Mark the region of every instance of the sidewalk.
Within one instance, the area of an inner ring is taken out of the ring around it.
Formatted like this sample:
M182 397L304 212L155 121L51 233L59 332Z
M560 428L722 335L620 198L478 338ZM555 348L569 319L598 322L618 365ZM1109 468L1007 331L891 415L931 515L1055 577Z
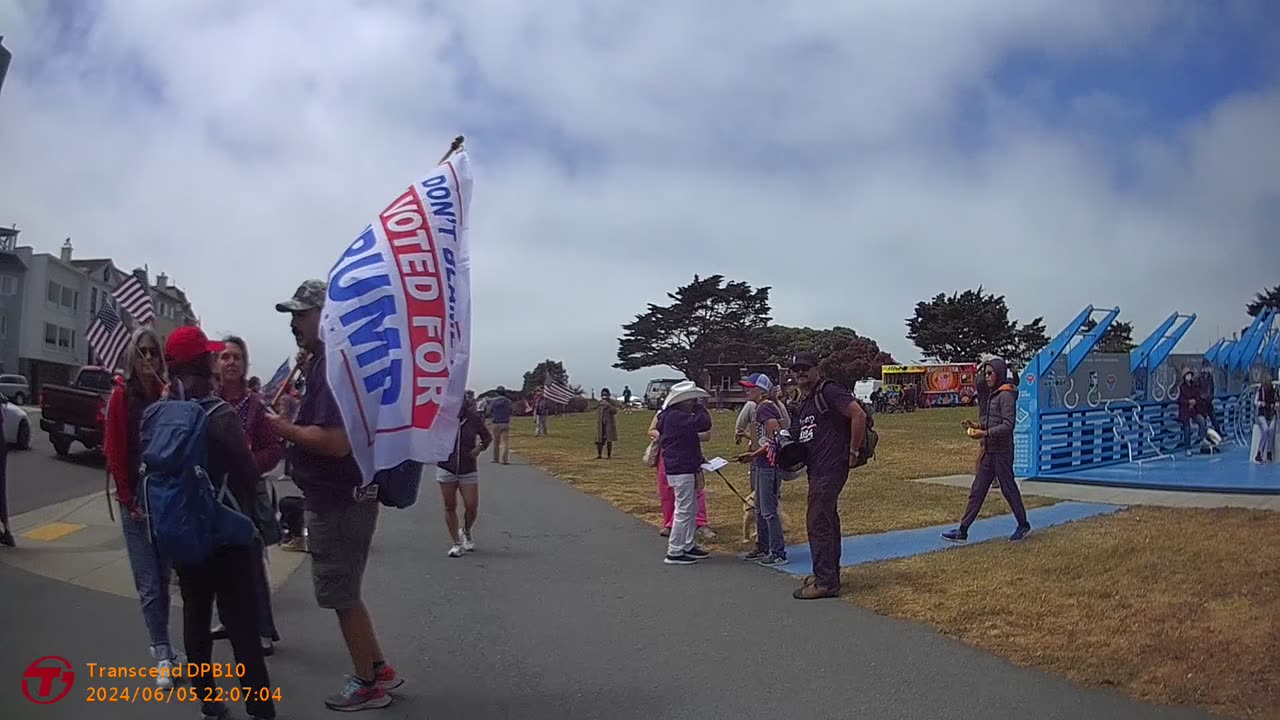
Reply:
M534 469L518 465L504 467L481 464L481 504L476 553L449 559L436 485L427 477L417 506L400 511L383 508L365 581L365 596L386 654L408 681L390 709L368 713L369 718L456 718L707 720L712 718L841 717L894 718L973 716L1090 719L1204 718L1197 710L1152 707L1109 692L1083 689L1063 679L1022 668L939 635L923 626L880 617L841 601L798 602L790 598L796 580L722 555L691 568L663 566L664 540L649 526ZM29 660L61 649L75 662L98 661L85 652L118 653L122 644L138 645L143 632L136 604L26 575L21 593L47 592L54 616L35 612L32 599L23 597L10 610L24 618L15 652L0 654L0 675L19 673ZM329 718L321 698L336 691L349 666L335 617L315 606L308 571L289 576L274 599L283 641L269 662L273 683L282 687L281 718ZM0 683L0 717L177 718L189 710L71 704L54 713L33 714L29 705L10 704L15 683ZM56 618L76 606L101 608L100 618ZM85 628L105 624L100 638L85 639Z
M1077 484L1025 480L1018 483L1023 494L1093 503L1121 505L1144 505L1205 508L1232 507L1280 511L1280 495L1249 495L1245 494L1134 489ZM954 475L914 480L918 482L968 488L973 480L973 475Z

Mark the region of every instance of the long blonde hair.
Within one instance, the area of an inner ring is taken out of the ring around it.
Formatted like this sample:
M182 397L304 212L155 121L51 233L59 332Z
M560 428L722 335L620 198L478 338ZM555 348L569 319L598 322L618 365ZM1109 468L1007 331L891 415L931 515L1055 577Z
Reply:
M158 378L163 382L167 382L167 368L165 363L163 347L156 332L150 326L141 326L134 331L124 353L124 376L126 380L132 380L136 373L137 364L140 358L138 348L142 341L149 339L154 343L157 351L155 356L151 360L152 366Z

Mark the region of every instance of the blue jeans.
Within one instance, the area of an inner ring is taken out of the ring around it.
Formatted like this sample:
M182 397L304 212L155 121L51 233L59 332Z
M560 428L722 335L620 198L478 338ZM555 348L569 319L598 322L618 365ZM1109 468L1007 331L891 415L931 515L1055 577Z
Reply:
M153 655L158 659L174 658L169 636L170 592L171 564L160 556L149 537L146 521L133 519L124 505L120 505L121 522L128 556L136 588L141 603L144 621L149 632Z
M778 468L753 465L751 469L751 481L755 496L757 515L757 550L785 558L786 553L782 522L779 509L781 487L783 480L783 473Z

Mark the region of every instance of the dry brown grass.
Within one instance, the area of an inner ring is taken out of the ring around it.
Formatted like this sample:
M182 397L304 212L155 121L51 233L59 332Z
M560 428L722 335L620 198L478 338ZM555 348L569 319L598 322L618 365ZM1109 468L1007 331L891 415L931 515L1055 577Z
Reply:
M845 534L861 534L955 522L963 511L968 490L909 482L910 479L971 472L974 442L963 435L961 420L976 417L973 410L951 409L878 416L876 428L881 438L875 461L853 472L841 500L842 523ZM518 418L512 429L513 450L533 464L610 503L657 526L661 519L655 472L641 462L652 412L619 413L618 417L619 439L612 461L595 460L593 413L550 418L550 437L534 438L532 420ZM707 477L708 516L722 547L737 548L741 539L742 510L741 503L717 476ZM784 484L782 505L787 539L790 543L806 542L804 529L806 481L802 478ZM704 456L731 460L746 447L733 445L734 413L716 412L712 441L704 445ZM750 491L747 466L734 464L722 472L744 496ZM1008 512L1003 500L995 492L983 508L983 517ZM1054 503L1054 499L1026 497L1028 508Z
M1235 717L1280 718L1280 522L1275 513L1234 509L1197 510L1144 507L1035 534L1021 546L1000 542L845 569L847 599L880 613L927 622L947 634L1023 664L1059 673L1086 684L1113 687L1151 701L1196 705Z
M1058 673L1091 685L1112 687L1147 700L1195 705L1234 717L1280 719L1280 516L1262 511L1137 508L1036 533L1020 546L996 541L962 549L846 569L846 599L877 612L928 623L946 634L1026 665ZM854 473L841 501L846 535L954 522L963 507L966 490L913 483L907 479L971 472L973 446L957 429L970 410L936 410L876 418L882 440L876 462ZM640 462L650 413L619 414L620 442L613 461L595 461L591 415L551 418L552 437L533 438L531 420L517 421L513 431L514 450L532 463L656 526L661 518L653 472ZM738 549L741 530L741 504L716 477L708 480L709 513L723 549ZM785 484L783 502L788 542L804 542L804 479ZM730 459L741 449L732 443L733 414L715 414L716 430L705 454ZM746 467L732 466L725 471L742 493L747 491ZM984 516L1007 512L1001 497L994 493L984 508ZM1029 508L1054 501L1027 496Z

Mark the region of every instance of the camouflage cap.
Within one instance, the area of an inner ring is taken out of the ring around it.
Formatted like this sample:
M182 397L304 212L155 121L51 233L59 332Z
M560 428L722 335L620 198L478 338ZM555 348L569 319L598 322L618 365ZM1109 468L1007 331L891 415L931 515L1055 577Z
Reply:
M276 304L277 311L283 313L294 313L323 308L327 290L327 282L313 278L304 282L298 287L291 300Z

